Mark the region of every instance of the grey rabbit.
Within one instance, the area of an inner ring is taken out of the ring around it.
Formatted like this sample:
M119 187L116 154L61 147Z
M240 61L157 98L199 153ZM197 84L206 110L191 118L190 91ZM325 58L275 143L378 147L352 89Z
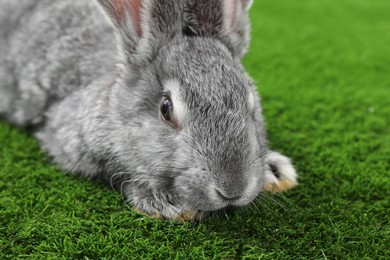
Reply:
M268 148L259 97L255 86L240 63L247 50L250 30L248 14L252 1L247 0L0 0L0 116L18 126L30 128L43 147L63 170L87 177L104 179L120 190L128 202L137 210L147 215L167 219L190 220L229 206L243 206L251 203L263 190L283 191L297 185L297 174L288 158Z

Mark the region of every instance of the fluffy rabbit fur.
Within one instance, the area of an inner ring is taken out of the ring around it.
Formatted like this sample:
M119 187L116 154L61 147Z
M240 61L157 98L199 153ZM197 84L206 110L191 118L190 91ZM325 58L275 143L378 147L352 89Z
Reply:
M268 149L259 99L254 85L240 63L249 42L249 25L247 12L252 1L246 0L34 0L0 0L0 115L13 123L31 129L43 147L64 170L93 178L103 178L118 188L133 207L146 214L171 219L192 219L205 212L215 211L230 205L239 206L247 205L263 190L283 191L296 185L296 173L288 158Z

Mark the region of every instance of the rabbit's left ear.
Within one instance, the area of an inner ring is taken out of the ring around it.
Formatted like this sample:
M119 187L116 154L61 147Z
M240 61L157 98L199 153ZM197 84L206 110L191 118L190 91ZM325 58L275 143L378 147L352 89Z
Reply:
M180 10L181 6L179 0L97 0L98 4L100 5L120 37L121 49L124 53L125 57L129 64L142 65L144 62L148 62L153 57L160 46L164 45L169 38L181 30Z
M186 0L184 15L184 23L187 27L187 31L189 35L201 36L217 38L220 40L230 49L234 56L242 57L246 53L246 49L249 42L249 36L250 26L248 16L248 12L254 0Z

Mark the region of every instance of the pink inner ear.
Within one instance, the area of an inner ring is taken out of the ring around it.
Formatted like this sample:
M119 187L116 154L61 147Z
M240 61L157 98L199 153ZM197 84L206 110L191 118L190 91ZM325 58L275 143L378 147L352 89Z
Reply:
M224 15L225 25L227 30L230 31L234 26L237 20L237 14L239 7L237 4L237 0L224 0L223 3Z
M115 19L116 19L118 23L120 23L124 17L125 13L125 11L127 11L132 20L133 25L138 37L142 37L141 18L141 10L142 4L141 0L112 0L115 15Z
M117 21L119 22L120 20L123 16L123 5L122 0L114 0L113 3L114 10Z
M125 1L125 5L130 14L133 24L134 24L136 33L137 33L138 37L142 37L141 19L141 12L142 4L141 0L123 0ZM121 0L115 0L118 1L123 1Z

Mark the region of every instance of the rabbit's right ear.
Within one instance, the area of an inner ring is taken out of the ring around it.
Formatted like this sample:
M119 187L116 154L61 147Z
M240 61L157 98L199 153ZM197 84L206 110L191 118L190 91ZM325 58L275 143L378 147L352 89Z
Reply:
M176 0L161 0L157 1L151 0L97 0L98 4L100 5L119 34L122 47L126 58L129 63L140 63L149 60L171 35L176 33L179 29L181 25L178 16L180 5L180 1Z
M124 46L127 52L131 53L135 52L138 43L144 32L144 29L141 22L142 11L141 10L145 8L142 0L97 0L109 18L109 19L120 34L123 46Z

